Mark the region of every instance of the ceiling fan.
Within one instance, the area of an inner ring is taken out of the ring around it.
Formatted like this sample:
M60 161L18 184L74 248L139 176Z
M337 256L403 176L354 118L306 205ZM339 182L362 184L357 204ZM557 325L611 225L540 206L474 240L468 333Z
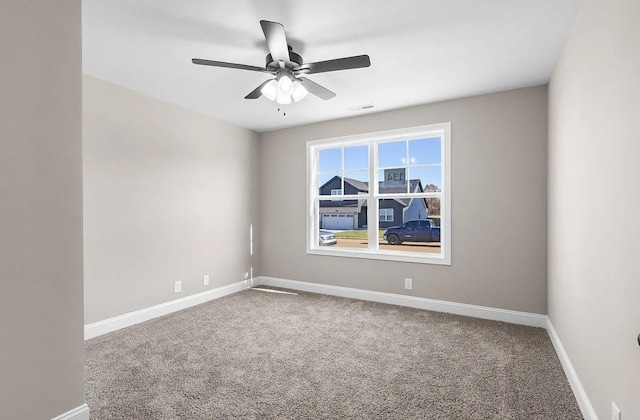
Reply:
M244 99L256 99L262 96L282 104L289 104L292 100L297 102L304 98L309 92L324 100L332 99L337 94L301 75L329 72L350 69L370 67L370 60L368 55L362 55L310 63L305 63L300 55L294 52L287 42L284 26L276 22L261 20L260 22L267 44L270 53L266 56L266 64L264 68L255 66L202 59L195 58L191 59L194 64L239 69L267 73L274 75L274 79L267 80L247 95Z

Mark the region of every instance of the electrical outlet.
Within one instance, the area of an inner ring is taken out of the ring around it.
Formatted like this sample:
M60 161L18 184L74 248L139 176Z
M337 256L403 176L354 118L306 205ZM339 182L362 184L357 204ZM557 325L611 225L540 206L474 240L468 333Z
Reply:
M612 402L612 414L611 419L614 420L621 420L621 412L618 408L614 402Z
M210 281L209 275L204 275L204 279L203 281L205 286L209 285L209 279Z
M410 278L406 278L404 279L405 283L405 289L407 290L411 290L412 288L412 279Z
M178 293L181 292L181 281L176 281L174 284L174 293Z

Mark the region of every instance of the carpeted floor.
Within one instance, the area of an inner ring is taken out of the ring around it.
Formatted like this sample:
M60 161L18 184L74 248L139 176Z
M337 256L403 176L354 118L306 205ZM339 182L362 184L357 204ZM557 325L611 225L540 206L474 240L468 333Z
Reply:
M289 294L249 290L96 338L86 342L86 397L93 419L202 419L235 418L344 419L582 419L581 415L546 331L542 329L374 303L305 293Z

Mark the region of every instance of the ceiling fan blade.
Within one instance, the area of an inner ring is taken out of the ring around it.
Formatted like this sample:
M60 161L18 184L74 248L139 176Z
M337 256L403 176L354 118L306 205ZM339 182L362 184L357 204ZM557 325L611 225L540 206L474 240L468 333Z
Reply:
M337 94L314 82L309 79L302 77L297 78L303 85L308 92L313 94L324 100L332 99Z
M252 71L272 73L272 72L264 68L255 66L240 64L224 62L193 58L192 60L193 64L220 67L239 69Z
M269 50L273 60L277 62L282 61L286 63L290 61L289 51L284 26L280 23L262 20L260 22L267 44Z
M355 56L305 64L299 70L300 73L311 74L334 71L368 67L371 65L369 55L358 55L360 56Z
M245 95L245 99L256 99L262 96L262 88L273 79L271 79L264 82L246 96Z

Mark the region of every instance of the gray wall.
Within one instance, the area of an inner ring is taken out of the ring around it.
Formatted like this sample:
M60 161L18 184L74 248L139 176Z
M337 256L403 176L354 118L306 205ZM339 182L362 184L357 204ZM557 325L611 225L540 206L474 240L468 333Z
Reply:
M266 133L261 138L262 239L261 275L410 295L544 314L546 310L546 225L547 101L546 86L541 86L388 112ZM308 255L305 250L306 154L305 142L309 140L443 122L452 122L452 266L446 266ZM413 277L413 291L404 291L404 277Z
M83 80L83 99L85 291L85 323L91 323L242 280L252 267L257 274L257 259L249 256L249 225L253 222L256 233L259 207L257 133L85 76ZM182 293L174 294L174 281L182 281ZM210 274L210 286L203 286L203 274Z
M82 160L81 135L81 0L43 1L3 0L0 5L0 281L3 287L0 297L0 417L4 419L50 419L84 404L83 368L84 362L82 272Z
M549 315L600 419L610 418L612 400L622 409L622 419L640 419L640 348L636 342L640 327L640 275L638 239L640 235L640 148L638 119L640 115L640 5L637 0L585 0L551 80L549 92Z

